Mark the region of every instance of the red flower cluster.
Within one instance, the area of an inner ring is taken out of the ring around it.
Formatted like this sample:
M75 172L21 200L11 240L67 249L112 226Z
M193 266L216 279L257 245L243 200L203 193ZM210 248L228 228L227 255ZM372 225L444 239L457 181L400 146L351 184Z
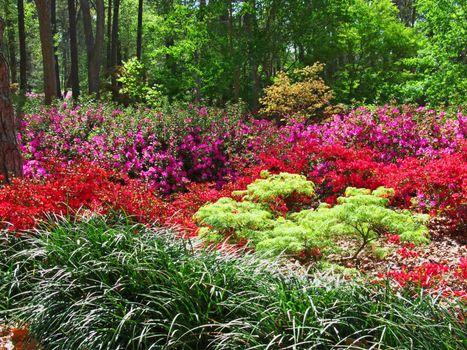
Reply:
M401 257L406 258L411 258L419 256L419 252L409 249L406 247L401 247L403 248L399 248L396 253L400 255Z
M25 230L36 226L38 222L48 214L67 215L74 215L79 210L88 209L94 212L105 214L112 210L120 210L134 217L139 221L146 223L157 221L173 225L177 223L173 216L174 211L172 207L158 198L144 185L136 180L132 180L113 171L106 170L89 163L79 163L70 167L58 166L54 164L50 164L52 176L43 182L35 182L31 180L15 180L11 185L0 188L0 222L11 231Z
M348 186L363 187L374 189L383 184L376 176L375 169L382 165L374 160L376 157L375 152L367 148L357 149L346 148L341 144L326 145L312 139L310 140L299 140L295 143L291 144L286 144L276 147L269 152L261 154L260 158L265 167L274 172L280 171L303 174L318 185L317 192L324 200L332 202L331 198L336 198L343 193Z
M393 281L396 282L399 287L409 289L413 287L418 288L428 289L435 292L440 292L445 296L455 296L463 299L467 299L467 292L463 288L457 289L450 288L448 285L447 278L448 275L454 276L459 286L464 286L467 279L467 259L461 258L457 266L451 266L428 262L410 269L405 266L402 266L401 270L390 271L386 274L378 274L378 278L383 279L388 278Z
M375 151L365 147L357 148L347 148L340 144L325 145L312 138L308 140L300 139L293 143L283 142L260 156L261 161L265 168L273 172L282 172L300 173L306 176L317 185L317 193L320 199L332 204L338 196L342 194L347 187L362 187L372 189L383 186L395 189L394 204L404 208L414 208L420 211L435 214L442 213L451 219L452 226L457 228L466 226L467 210L467 148L464 152L441 155L437 158L425 158L421 159L409 157L401 159L395 163L389 163L381 162L378 155Z
M456 221L456 224L467 218L467 149L462 153L444 155L437 159L426 159L406 158L402 160L397 164L390 164L379 167L376 171L376 175L386 187L390 187L395 189L396 195L395 199L398 204L405 207L415 206L421 210L432 211L433 215L437 211L441 211Z

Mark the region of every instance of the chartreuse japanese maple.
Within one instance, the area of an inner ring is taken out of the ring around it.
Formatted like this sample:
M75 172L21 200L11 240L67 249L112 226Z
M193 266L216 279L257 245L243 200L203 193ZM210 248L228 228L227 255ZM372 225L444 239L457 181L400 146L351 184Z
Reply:
M277 251L284 250L295 253L303 250L306 237L299 233L304 230L293 222L281 216L281 211L277 210L279 206L284 207L286 212L296 206L298 199L306 202L314 196L314 184L301 175L284 173L272 175L265 171L261 174L264 179L259 179L247 186L247 190L232 193L237 197L243 197L240 201L230 198L221 198L215 203L205 205L195 214L194 219L202 226L200 232L206 239L211 241L228 237L232 239L247 238L258 250ZM271 248L269 240L277 241Z
M319 231L321 235L328 237L347 237L358 240L358 247L352 257L356 257L369 243L386 233L399 234L402 241L409 241L419 244L428 243L428 230L424 223L428 216L413 214L408 211L397 211L387 207L391 198L394 194L394 190L381 187L373 191L366 189L359 189L350 187L346 189L345 196L337 198L338 204L330 208L326 205L322 205L316 211L306 210L291 215L291 219L296 221L299 225L308 229Z
M283 173L273 176L265 171L263 179L259 179L248 186L247 190L234 192L235 196L243 196L240 201L230 198L222 198L215 203L204 206L193 216L201 227L201 235L211 241L229 237L235 241L246 238L256 250L267 252L272 255L282 252L293 254L308 252L319 247L321 253L326 254L335 248L335 241L342 238L355 241L357 247L353 255L355 257L371 242L386 233L399 234L403 241L410 241L418 244L428 242L428 232L424 222L427 217L412 214L408 211L397 211L387 207L394 193L392 189L381 187L373 191L367 189L347 188L344 197L338 198L338 204L333 207L323 204L315 210L309 208L299 211L294 211L298 206L290 201L296 200L302 205L314 197L314 184L301 175ZM278 202L285 206L287 212L277 211Z

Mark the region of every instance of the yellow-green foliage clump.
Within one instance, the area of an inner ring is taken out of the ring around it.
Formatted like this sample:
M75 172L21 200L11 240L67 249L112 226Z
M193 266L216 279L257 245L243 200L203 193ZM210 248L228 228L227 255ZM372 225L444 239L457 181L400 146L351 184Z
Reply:
M239 200L228 198L222 198L215 203L204 205L195 215L195 219L201 228L202 235L208 240L231 239L235 241L246 238L250 245L259 251L265 251L272 255L282 252L292 254L317 252L324 255L334 250L336 240L344 238L357 243L353 256L355 257L371 242L386 233L399 234L402 240L420 244L428 241L428 232L424 222L427 217L412 214L408 211L397 211L387 207L395 191L381 187L373 192L367 189L347 188L345 196L338 199L338 204L332 207L322 203L316 210L306 207L314 195L314 184L299 175L283 173L276 175L265 174L265 178L257 180L248 186L247 190L236 192L237 196L244 196ZM290 209L302 206L300 212ZM285 212L276 209L285 205ZM291 203L295 200L300 203Z
M273 208L279 201L283 201L287 206L290 211L298 204L301 204L296 202L302 202L315 196L315 186L311 181L307 181L305 176L295 174L283 173L272 175L267 171L262 171L261 174L262 179L257 180L247 186L247 190L243 191L235 191L233 194L237 196L243 196L243 201L249 201L271 205Z
M330 101L333 96L332 91L319 76L324 68L324 64L316 63L314 65L294 70L292 75L288 75L284 72L278 73L273 84L264 90L264 96L259 100L262 105L261 114L277 120L296 119L303 121L314 119L319 119L330 113L332 114Z
M381 187L372 192L367 189L359 189L350 187L346 189L345 196L338 198L338 204L331 208L324 205L315 211L307 210L291 215L292 219L305 228L315 228L324 236L347 237L358 240L358 247L354 253L355 257L370 243L382 235L391 233L400 235L401 241L410 241L417 244L428 243L428 230L424 223L428 218L424 215L418 215L406 210L398 211L386 207L394 194L394 190Z

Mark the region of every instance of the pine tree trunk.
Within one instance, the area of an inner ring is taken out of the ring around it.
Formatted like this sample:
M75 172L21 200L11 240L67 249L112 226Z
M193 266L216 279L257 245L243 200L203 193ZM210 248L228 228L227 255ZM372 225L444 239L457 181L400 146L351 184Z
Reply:
M27 88L27 59L26 42L24 14L24 0L17 0L18 16L18 28L19 40L20 62L19 72L20 76L20 89L22 93L26 92Z
M137 36L137 59L141 61L142 51L142 33L143 13L143 0L139 0L138 11L138 17Z
M76 5L75 0L68 0L69 29L70 45L70 57L71 62L70 73L70 82L72 90L72 95L73 99L77 99L80 93L78 63L78 48L77 41L76 18Z
M107 71L111 71L110 70L112 66L111 46L112 40L112 0L108 0L107 7L107 50L106 65Z
M93 36L92 27L92 23L89 0L81 0L85 38L87 50L88 66L88 87L90 93L95 93L98 98L99 96L101 58L103 49L105 32L105 11L104 0L95 0L96 12L96 26L95 37Z
M6 28L8 28L8 49L10 66L10 80L13 84L17 82L16 65L17 67L16 58L16 51L15 32L10 11L11 6L10 1L5 1L5 14Z
M111 49L111 59L112 79L111 77L112 85L112 89L114 94L114 98L116 98L118 90L117 81L116 70L117 68L119 55L118 50L119 44L118 46L119 36L118 34L119 30L119 12L120 0L113 0L113 15L112 26Z
M16 125L13 106L10 97L10 89L9 70L8 65L1 51L0 52L0 176L2 177L1 182L5 183L9 183L12 177L16 176L18 177L22 176L22 160L15 132L16 128ZM1 17L0 20L0 48L2 43L5 23Z
M44 93L45 95L44 104L50 104L56 95L57 91L54 52L54 50L51 23L50 4L48 0L35 0L39 21L39 27L41 44L44 76Z
M56 93L56 97L59 99L63 98L62 97L61 91L60 76L60 71L59 66L58 57L57 53L55 49L55 43L54 45L54 50L55 68L56 87L57 85ZM52 34L54 38L57 32L56 13L56 0L52 0L50 1L51 11L52 33Z

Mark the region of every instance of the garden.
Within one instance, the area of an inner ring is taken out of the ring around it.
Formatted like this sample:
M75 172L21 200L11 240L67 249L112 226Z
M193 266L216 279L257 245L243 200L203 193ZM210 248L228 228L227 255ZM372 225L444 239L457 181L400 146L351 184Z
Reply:
M176 348L240 348L272 345L287 348L300 343L306 348L319 341L324 346L396 346L407 336L422 348L435 341L447 348L456 348L465 340L463 317L467 295L466 222L467 169L465 136L467 117L459 113L454 117L425 108L383 106L373 109L359 108L316 125L293 121L283 125L243 114L236 108L229 111L191 106L164 114L148 109L111 109L103 105L73 106L66 103L25 115L21 127L21 150L24 157L24 176L0 190L0 215L3 221L3 304L10 319L22 324L52 348L100 348L102 343L112 349L169 346ZM416 322L416 335L410 328Z
M59 18L45 18L40 0L35 3L6 3L0 20L0 350L293 349L464 349L467 345L467 134L465 49L454 59L449 44L465 38L457 20L432 13L429 0L393 4L387 0L312 5L330 20L328 49L350 50L337 59L309 38L323 38L311 19L320 20L303 1L286 1L285 8L311 15L279 10L275 1L227 2L229 6L212 1L164 3L159 10L150 1L112 0L104 7L104 1L54 2L51 11ZM21 18L42 31L39 43L28 42L32 65L38 61L33 51L40 48L44 67L26 73L31 89L14 82L16 61L14 36L5 35L9 67L1 49L2 32L14 24L21 30ZM47 65L46 23L56 43L49 58L71 75L61 91L59 71ZM119 17L137 30L137 58L117 59L133 48L130 32L118 23ZM80 57L72 46L83 29L87 56ZM106 51L109 61L98 63L97 81L92 69L93 53ZM440 13L465 14L465 8L449 0ZM310 36L290 39L297 31L291 20L310 27ZM266 53L285 60L279 70L269 65ZM284 52L271 45L273 35L279 35ZM446 79L429 70L438 61ZM432 51L414 44L421 37ZM98 48L100 34L109 46ZM89 89L88 94L79 91L80 82ZM87 66L87 77L77 74ZM248 56L240 60L243 48Z

